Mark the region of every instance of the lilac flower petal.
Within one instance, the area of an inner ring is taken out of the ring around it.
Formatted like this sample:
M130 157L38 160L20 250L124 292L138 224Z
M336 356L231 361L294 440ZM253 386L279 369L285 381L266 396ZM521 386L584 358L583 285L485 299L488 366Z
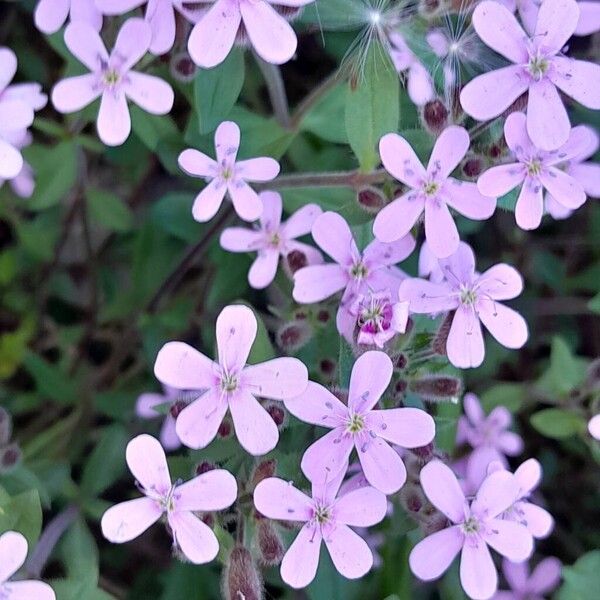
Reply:
M472 485L474 490L478 489L482 483L490 473L491 465L497 463L506 468L508 467L506 459L494 446L482 445L473 449L468 457L467 464L467 479Z
M409 143L399 135L394 133L390 133L382 137L379 144L379 151L383 165L388 172L399 181L413 188L419 188L426 178L426 173L425 169Z
M354 527L370 527L380 522L385 518L388 508L387 498L383 493L369 486L356 489L345 494L338 499L335 504L335 519L339 522Z
M365 476L370 485L388 495L397 492L404 484L406 480L406 469L402 460L396 451L385 441L379 437L365 438L356 442L357 453Z
M528 328L526 322L522 316L512 309L502 304L483 298L479 298L477 306L479 317L484 325L496 340L505 347L515 349L521 348L526 342L528 338Z
M506 579L513 591L518 592L527 593L527 588L529 573L527 562L518 562L520 563L512 562L505 558L502 563L503 568L502 569Z
M585 125L581 125L572 128L567 142L556 151L546 158L545 165L559 165L567 161L572 161L569 166L581 162L586 158L595 154L598 147L598 137L594 130Z
M220 179L216 178L211 181L198 195L195 199L192 209L192 214L194 219L199 222L208 222L216 215L222 203L227 191L227 186Z
M509 410L504 406L500 405L493 408L488 417L488 422L493 425L497 429L505 429L509 427L512 423L512 416Z
M346 287L349 280L349 276L346 270L345 270L337 264L324 264L322 265L313 265L300 269L294 273L294 282L293 297L295 301L304 304L308 304L321 301L331 296Z
M440 179L448 177L456 168L467 152L470 144L469 134L463 127L455 126L450 126L443 130L435 144L431 154L427 168L428 173L435 173Z
M258 194L242 179L238 179L228 183L228 191L236 212L241 219L250 222L257 220L262 215L263 205Z
M181 442L176 432L176 421L169 413L164 420L160 432L159 438L163 448L167 451L173 451L179 449L181 446Z
M176 30L175 3L169 0L153 0L149 0L146 16L151 27L152 33L151 43L149 48L150 52L156 55L161 55L170 51L173 47L176 36Z
M447 351L450 362L455 366L459 368L472 368L480 366L483 362L485 350L482 332L478 317L470 307L460 306L457 310L452 322L447 342Z
M248 36L257 54L268 63L277 64L283 64L290 60L296 51L297 41L295 32L285 19L275 11L275 9L266 2L241 2L239 8Z
M322 214L322 210L318 204L307 204L291 215L283 225L282 223L281 231L288 239L292 239L306 235L311 232L313 226L316 219Z
M498 446L501 451L508 456L515 456L519 454L523 451L523 440L518 434L508 431L503 431L498 437Z
M284 402L286 409L297 418L305 422L325 427L333 428L340 424L347 414L347 407L325 387L315 382L309 381L305 391L296 397L285 399Z
M587 36L600 30L600 7L596 0L588 1L583 0L578 2L580 13L579 21L575 30L574 35L581 36Z
M235 477L225 469L215 469L197 476L176 487L176 511L199 511L204 512L224 510L233 504L237 497L237 485Z
M0 104L0 122L4 131L16 131L24 129L30 126L33 122L34 115L31 107L19 100L5 100L4 98Z
M97 128L100 139L106 144L110 146L117 146L123 144L129 136L131 129L131 125L130 116L125 95L122 93L114 93L110 91L104 91L101 100L97 123Z
M280 165L275 159L267 157L256 158L240 161L236 165L236 173L245 180L257 182L265 182L273 180L280 173Z
M513 267L509 265L501 263L493 266L480 275L478 283L479 291L495 300L507 300L515 298L521 294L523 290L523 279L517 270Z
M171 487L171 480L164 450L158 440L151 436L146 434L140 434L129 442L126 449L126 461L131 472L145 490L154 490L165 494Z
M178 163L181 169L189 175L199 177L214 177L218 167L216 161L200 151L193 149L186 149L178 156Z
M536 27L532 37L543 40L543 47L544 51L552 54L558 53L567 42L577 27L580 12L576 2L572 0L544 0L540 6L538 13Z
M257 321L252 310L244 305L229 305L222 310L216 321L216 336L219 360L219 364L229 370L236 369L242 369L246 364L252 346L256 338L257 332Z
M259 195L263 205L263 210L260 219L260 225L262 230L270 232L275 232L280 228L282 215L282 198L280 193L269 191L263 191ZM306 233L310 232L310 227L306 232Z
M438 578L446 571L457 555L462 547L464 542L464 537L459 528L455 526L451 526L426 537L414 547L409 556L409 563L411 570L415 576L424 581L430 581Z
M156 418L159 414L154 409L155 406L165 403L166 399L162 394L156 393L144 393L139 396L136 403L136 414L145 419L149 419Z
M80 110L95 100L101 95L102 91L100 87L96 85L96 76L91 73L67 78L57 82L52 91L51 96L52 102L57 111L64 113L72 113Z
M219 427L227 411L228 406L224 399L220 398L216 391L209 391L185 408L179 415L176 421L176 431L179 438L184 445L190 448L197 449L203 448L209 445L215 437Z
M586 194L580 182L570 175L555 167L549 167L547 170L540 173L540 180L543 185L556 200L568 208L573 209L577 209L585 203L586 199Z
M410 256L415 248L416 244L415 240L412 235L407 235L390 243L383 243L377 240L370 242L363 252L364 261L377 263L381 265L393 265L404 260Z
M65 22L68 16L71 0L39 0L34 13L34 21L35 25L39 30L48 35L57 32Z
M27 541L23 535L14 531L9 531L0 535L0 585L15 573L24 563L27 555L28 547Z
M237 0L218 0L198 22L194 27L188 40L188 51L193 60L198 66L208 69L220 64L227 56L233 47L241 22L241 14Z
M219 549L219 543L212 529L205 524L202 520L190 512L180 511L168 512L168 522L173 534L174 541L188 560L195 564L203 564L211 561L217 556Z
M428 445L435 437L435 424L433 418L423 410L409 407L381 410L375 410L368 414L368 426L380 437L396 445L406 448L417 448Z
M71 53L92 72L98 71L102 65L107 63L109 58L107 51L101 38L98 32L93 29L90 25L80 22L70 23L65 30L64 37L65 44Z
M523 73L523 68L519 65L512 65L503 68L482 74L471 81L462 89L460 96L461 105L467 114L480 121L489 120L498 116L510 107L517 98L527 91L530 83Z
M21 153L2 139L0 139L0 179L12 179L18 176L23 167L23 159Z
M510 560L516 562L520 562L526 560L533 553L533 538L526 528L519 524L511 521L498 519L493 519L486 524L485 530L481 534L483 539L496 551Z
M515 210L515 216L518 226L526 230L531 230L536 229L540 225L543 214L543 187L538 183L527 177L517 199Z
M309 480L318 482L325 478L328 480L337 475L343 470L347 469L348 459L354 446L353 438L345 433L345 427L338 427L316 441L305 451L301 461L301 468L303 472Z
M462 549L460 565L460 578L462 586L467 595L474 600L487 600L494 594L497 589L498 579L496 569L487 546L481 539L477 544L466 542Z
M492 216L496 207L496 197L483 195L478 189L477 184L470 182L464 182L450 178L446 181L445 189L448 194L446 198L446 204L468 218L478 220L485 220Z
M518 483L513 474L506 471L496 471L487 477L481 485L471 505L471 513L482 520L493 519L506 510L515 502L518 497L519 491Z
M393 365L391 359L385 353L377 351L369 351L362 354L355 362L351 374L349 388L348 405L351 410L362 413L372 409L377 403L389 385L393 372Z
M415 278L404 280L400 285L399 296L401 300L409 301L410 305L410 311L419 314L433 314L455 309L458 305L458 299L452 296L452 292L445 283L436 284L428 281Z
M456 285L457 281L461 283L470 283L473 277L475 270L475 257L472 249L467 243L461 243L456 252L450 256L439 261L440 266L444 272L445 276L452 284Z
M528 584L529 589L533 594L545 595L553 591L560 581L562 566L560 561L557 558L549 557L542 560L532 572Z
M318 569L319 559L322 537L318 527L310 523L306 523L300 531L283 558L280 571L283 581L288 585L296 589L306 587L314 578Z
M377 239L383 242L393 242L407 236L423 212L425 205L425 201L422 196L410 191L394 200L380 211L375 218L373 226L373 232Z
M463 399L463 405L464 411L471 423L476 426L481 424L485 421L486 415L477 396L471 393L466 393Z
M279 439L279 434L277 426L269 414L251 393L241 389L229 405L236 435L241 446L250 454L254 456L261 456L271 451L276 446Z
M103 21L102 14L96 5L96 0L71 0L70 17L71 22L83 21L91 25L95 30L100 31L102 26Z
M409 97L415 105L420 106L424 105L433 98L435 93L431 77L427 69L419 61L415 61L409 66L408 73L407 90Z
M349 266L352 260L358 253L354 240L353 235L346 220L337 213L333 212L325 212L316 219L312 229L312 235L318 246L340 265Z
M213 361L186 343L174 341L166 344L162 347L157 356L154 367L154 374L161 383L180 389L203 389L211 387L215 384L217 375L217 367Z
M114 543L122 543L130 541L140 535L161 518L163 512L156 501L148 497L143 497L114 505L103 514L101 521L101 527L103 536L110 541Z
M163 115L169 113L173 106L174 98L174 92L170 85L165 81L157 77L133 71L129 71L127 78L123 83L123 89L128 98L143 109L148 112L155 115Z
M425 233L428 244L432 252L439 258L446 258L455 252L458 248L460 238L455 223L445 202L441 202L430 200L426 203L425 210Z
M454 472L446 465L439 460L435 459L428 463L421 469L420 478L423 489L427 497L434 506L443 513L454 523L462 522L465 515L466 499Z
M270 285L275 278L279 261L279 252L274 249L268 249L259 252L250 269L248 275L249 285L255 289L264 289Z
M0 92L4 95L5 89L10 83L16 73L18 61L14 52L8 48L0 48Z
M548 537L551 533L554 527L554 520L551 514L543 508L532 503L526 502L519 502L519 511L521 514L519 520L523 523L534 538L541 539Z
M51 586L44 582L28 580L29 581L12 581L3 585L3 592L6 592L11 600L30 600L34 598L37 600L56 600L56 596Z
M271 477L258 482L253 494L253 498L256 509L267 518L288 521L310 521L312 514L312 501L308 496L296 488L292 483L275 477Z
M244 369L242 379L244 387L249 389L253 395L265 398L280 400L295 398L306 390L308 382L308 372L306 367L298 358L288 357L280 357L259 364L248 366Z
M147 0L95 0L95 3L102 12L107 15L118 15L123 14L141 6L146 3Z
M130 18L124 23L119 31L111 57L118 57L122 71L127 71L141 59L145 55L148 50L152 36L152 32L148 23L140 18Z
M536 148L529 137L527 130L527 116L522 112L513 112L506 119L504 127L504 134L507 144L514 154L518 156L527 155L532 155L536 153Z
M588 431L593 438L600 440L600 415L596 415L592 417L588 423Z
M263 244L263 237L261 232L256 230L239 227L229 227L223 231L220 237L220 243L221 247L230 252L253 252L259 250ZM279 254L275 251L277 255Z
M514 473L515 477L516 477L520 487L522 495L528 494L538 486L542 478L542 471L540 463L535 459L532 458L525 461L518 467Z
M367 543L356 533L344 524L337 523L335 528L330 534L325 536L324 540L334 565L340 574L349 579L357 579L365 575L371 568L373 564L373 555Z
M571 128L568 115L561 98L554 84L548 79L543 79L530 84L527 111L527 130L532 141L539 149L550 151L558 148L567 142Z
M231 163L236 160L241 138L241 132L239 127L234 121L223 121L217 128L215 134L215 149L218 163L223 164Z
M473 14L473 25L477 33L485 44L512 62L518 64L526 63L528 59L528 54L526 42L528 37L512 13L498 2L484 1L477 6Z
M495 197L499 197L505 195L524 181L526 174L526 167L520 163L511 163L490 168L480 175L477 182L477 186L480 193L486 196Z

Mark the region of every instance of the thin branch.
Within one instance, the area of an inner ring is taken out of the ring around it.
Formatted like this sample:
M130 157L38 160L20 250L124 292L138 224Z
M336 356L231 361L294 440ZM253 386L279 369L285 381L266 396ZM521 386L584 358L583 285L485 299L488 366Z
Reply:
M266 62L262 58L255 54L256 61L265 81L276 120L284 129L291 129L291 120L288 100L281 72L278 66Z
M311 187L349 187L355 189L359 189L364 186L382 183L390 179L388 174L383 168L369 173L363 173L359 171L326 172L320 173L304 173L285 175L279 177L274 180L264 184L260 184L255 187L261 189L268 189L272 190Z

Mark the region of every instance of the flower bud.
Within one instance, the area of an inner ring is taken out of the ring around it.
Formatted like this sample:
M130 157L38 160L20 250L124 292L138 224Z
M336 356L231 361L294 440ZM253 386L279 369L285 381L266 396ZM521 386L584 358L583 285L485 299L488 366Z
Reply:
M188 403L184 400L176 400L171 406L169 410L171 415L174 419L178 419L177 418L182 411L188 406Z
M218 429L217 434L218 437L224 439L232 437L233 433L233 425L231 420L227 415L221 423Z
M454 311L450 311L446 316L432 342L432 351L441 356L447 356L447 351L446 349L447 341L454 316Z
M285 552L283 544L279 534L271 522L266 519L262 519L257 522L255 539L259 554L261 563L267 566L272 566L280 563Z
M271 477L275 476L277 468L277 463L275 459L269 459L261 461L257 464L250 478L251 486L254 487L263 480Z
M226 600L263 600L263 586L262 581L251 554L249 550L242 546L235 546L231 552L224 570L223 583L223 595Z
M407 483L400 491L399 496L402 505L408 513L419 513L426 504L428 503L419 485Z
M443 102L439 99L435 99L426 103L423 107L421 117L425 128L435 135L439 135L446 127L448 123L448 119L449 111Z
M217 469L217 466L213 463L208 461L204 461L200 463L195 467L195 474L196 476L201 475L210 471Z
M292 275L297 271L302 268L306 267L308 264L308 259L306 255L302 252L298 250L293 250L286 255L286 263L289 270Z
M188 53L184 51L178 52L173 55L170 60L170 71L174 79L185 83L193 81L196 74L197 68L195 64Z
M279 14L288 21L292 21L299 17L302 11L303 7L299 6L300 7L288 6L277 4L276 0L273 1L273 7L276 11Z
M8 472L18 465L22 458L22 453L19 447L16 443L0 448L0 474L4 474Z
M418 458L424 463L429 462L433 458L435 453L435 449L432 442L424 446L410 449L410 452Z
M288 420L286 411L282 402L267 402L264 407L270 416L277 426L280 431L286 426Z
M462 388L461 382L458 378L450 376L428 376L410 382L409 387L411 391L419 395L425 400L430 402L449 401L456 402Z
M462 171L465 176L471 179L475 180L481 174L485 167L485 163L483 159L476 155L470 155L463 161L462 166Z
M367 186L359 190L357 194L357 201L360 207L371 214L376 214L386 205L387 201L385 196L381 190L372 186Z
M332 377L335 372L336 368L336 364L333 360L327 359L322 359L319 364L319 368L322 374L328 377Z
M311 338L313 333L310 326L306 321L295 321L285 323L276 331L276 340L279 347L286 353L292 353L303 347Z

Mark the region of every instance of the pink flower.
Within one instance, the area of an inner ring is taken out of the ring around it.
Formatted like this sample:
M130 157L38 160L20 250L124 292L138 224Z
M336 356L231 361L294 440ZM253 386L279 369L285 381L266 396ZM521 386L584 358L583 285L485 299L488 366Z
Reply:
M560 51L576 29L579 17L579 9L575 0L545 0L540 8L534 33L530 38L507 8L496 2L487 0L478 5L473 14L473 24L478 34L487 45L511 61L512 65L480 75L466 85L461 92L461 103L466 113L481 121L492 119L503 113L522 93L529 92L527 115L527 131L534 144L542 150L554 150L566 143L571 129L569 118L557 88L587 108L600 109L600 65L565 57Z
M43 108L47 103L47 96L42 91L42 86L38 83L31 82L21 83L16 83L9 85L15 74L17 69L17 57L11 49L7 48L0 48L0 102L11 101L20 101L30 107L33 111L37 111Z
M591 436L600 441L600 414L593 416L588 423L588 430Z
M89 25L79 22L68 25L65 31L65 43L74 56L89 69L90 73L65 79L56 84L52 91L52 101L58 112L67 113L78 111L101 96L97 127L100 139L107 145L114 146L122 144L130 135L131 125L127 102L128 98L149 113L159 115L167 114L172 108L174 96L171 86L160 78L130 69L147 53L152 33L149 26L143 19L133 18L126 21L120 29L113 51L109 55L98 33Z
M522 278L514 268L505 264L497 264L481 274L475 273L475 258L471 249L465 244L454 255L440 261L446 277L446 282L434 283L416 278L405 280L401 285L399 294L402 299L410 301L410 312L421 314L434 314L455 310L447 342L448 358L453 365L460 368L478 367L483 361L485 352L480 320L501 345L514 349L522 347L528 339L527 324L520 314L499 302L517 297L523 289Z
M381 140L379 146L382 162L388 172L411 189L381 210L375 219L373 229L375 235L381 242L391 242L407 235L423 213L425 213L425 234L430 249L439 258L447 257L457 250L459 242L459 234L448 207L452 208L470 218L480 220L489 218L495 210L496 198L482 196L474 183L460 181L450 176L467 152L470 143L467 131L463 127L452 126L445 129L437 140L425 170L408 141L396 134L387 134Z
M172 483L164 451L157 439L143 433L130 441L126 451L126 459L130 470L135 477L137 485L144 497L117 504L106 511L101 520L101 527L104 537L114 543L124 543L136 538L165 515L173 536L174 547L178 548L191 563L200 564L210 562L218 555L219 544L214 532L194 513L219 511L231 506L237 497L237 484L233 475L226 470L213 469L182 484Z
M426 240L422 244L419 255L418 264L418 273L419 277L425 278L434 283L439 283L445 279L444 273L441 267L438 259L431 250ZM459 242L462 244L465 242Z
M39 0L34 13L34 21L37 28L45 34L51 34L57 32L63 25L69 16L72 22L80 22L85 23L92 27L97 31L100 31L102 24L102 15L96 6L96 0Z
M221 234L220 243L223 248L231 252L259 252L248 274L249 283L253 288L260 289L266 288L275 278L280 256L284 258L292 251L300 252L305 256L309 264L318 264L323 262L320 252L309 245L296 241L296 238L309 234L315 219L323 212L317 204L308 204L297 211L284 223L281 222L282 212L282 199L280 194L266 191L259 194L263 209L258 230L235 227L225 229Z
M503 573L512 591L499 591L493 596L493 600L541 600L555 589L560 582L562 565L559 560L552 556L541 561L530 574L527 562L515 563L505 559L503 563Z
M499 462L505 467L509 466L505 456L516 456L523 452L523 441L521 437L508 429L512 423L511 413L503 406L497 406L487 416L483 410L480 402L476 394L466 393L463 400L465 415L458 419L456 444L469 444L473 449L468 459L467 471L469 480L473 483L472 487L476 489L487 475L489 464L495 461Z
M371 487L363 487L338 496L338 491L344 474L325 484L312 482L312 498L294 487L292 483L278 478L269 478L262 481L255 487L254 502L257 510L268 518L305 523L287 551L281 563L281 578L293 588L303 588L313 580L318 568L321 545L324 541L334 565L340 574L349 579L356 579L365 575L373 566L373 555L368 545L351 527L368 527L380 522L386 516L387 504L385 495Z
M214 438L229 407L236 434L240 443L251 455L263 455L275 447L279 438L277 426L269 414L257 401L256 396L278 400L295 397L305 391L308 381L307 369L298 359L286 357L278 358L254 365L245 365L257 333L257 321L251 309L242 305L226 306L218 317L216 324L216 336L218 352L218 362L213 361L183 342L168 342L159 352L154 366L155 375L162 383L179 389L206 390L178 415L175 431L183 444L193 449L205 448Z
M396 334L405 332L407 327L409 312L409 302L393 302L389 291L375 292L369 291L359 296L348 311L355 317L358 329L357 344L362 345L374 345L381 349L385 343L392 339Z
M531 502L530 498L542 479L542 471L540 463L534 459L528 459L519 466L514 474L519 486L519 492L513 504L504 511L502 518L519 523L526 527L532 536L537 539L542 539L548 537L554 528L554 520L550 513L543 508ZM503 470L507 470L506 465L499 462L492 462L488 468L488 473Z
M218 211L227 192L239 217L247 221L253 221L259 218L263 211L263 205L257 193L248 185L247 181L258 182L272 181L278 174L280 170L278 161L268 157L261 157L237 162L237 155L240 144L240 130L236 122L226 121L219 125L215 133L215 141L216 161L196 149L187 149L180 154L178 160L180 168L191 176L205 178L209 183L196 198L192 211L194 219L201 222L210 221Z
M157 55L161 55L171 50L175 42L176 30L176 9L187 18L191 18L191 11L186 9L185 0L96 0L97 7L106 15L120 15L146 4L145 19L150 25L152 32L152 38L149 48L150 52Z
M445 572L460 551L460 578L462 586L467 595L475 600L488 600L497 590L497 573L488 546L512 561L519 562L526 560L533 552L533 539L527 529L518 523L502 520L501 513L514 503L519 491L518 483L513 475L505 471L495 472L485 479L472 502L468 503L452 470L437 459L430 462L421 470L420 477L423 489L429 501L452 521L450 526L425 538L414 547L409 557L410 568L418 578L427 581L437 579Z
M35 188L35 182L32 168L27 162L23 160L22 167L20 171L14 178L10 179L10 185L16 195L22 198L30 198ZM25 130L15 132L9 132L5 133L5 140L12 145L15 149L19 151L23 148L31 144L31 135ZM0 176L0 188L6 180Z
M393 373L393 366L389 357L381 351L368 351L359 357L354 365L351 376L347 406L320 384L309 382L307 389L302 395L285 401L286 408L295 416L303 421L332 429L333 430L312 444L303 455L301 468L309 480L314 481L325 473L331 477L346 469L351 451L355 448L366 478L370 485L387 494L391 494L399 490L406 480L406 470L401 458L388 442L407 448L421 447L431 442L435 434L434 420L425 411L414 408L401 408L385 410L373 410L389 384Z
M282 64L290 60L296 51L297 39L294 31L285 19L272 7L278 5L285 7L301 7L313 2L315 0L215 0L210 10L198 22L193 29L188 42L188 50L194 62L200 67L211 68L221 63L226 58L240 34L240 30L244 31L257 54L268 63Z
M24 564L27 555L28 545L24 536L20 533L13 531L8 531L0 536L0 597L9 600L56 600L55 593L49 585L43 582L29 580L12 582L7 580Z
M393 63L398 73L407 72L407 91L410 98L415 105L422 106L434 97L434 92L433 83L427 70L410 49L401 34L397 32L391 32L388 37L390 45L389 52Z
M552 151L544 151L537 148L531 140L527 132L526 117L523 113L517 112L510 114L505 123L504 130L506 142L519 162L492 167L480 175L477 185L481 193L503 195L522 184L515 210L516 223L523 229L535 229L540 225L544 210L544 188L552 195L553 199L568 209L577 209L586 201L586 193L581 182L561 169L560 165L583 154L590 146L590 137L589 128L581 125L572 129L565 144ZM593 184L596 189L598 183Z
M389 290L392 294L396 293L405 274L394 265L408 257L415 247L415 242L410 234L391 244L384 244L376 240L370 243L363 252L359 252L348 224L338 213L326 212L317 218L312 229L312 236L317 245L336 262L332 263L307 266L295 272L294 279L293 299L304 304L319 302L344 289L337 315L337 330L348 339L352 338L355 320L349 310L358 296L370 290L375 291Z

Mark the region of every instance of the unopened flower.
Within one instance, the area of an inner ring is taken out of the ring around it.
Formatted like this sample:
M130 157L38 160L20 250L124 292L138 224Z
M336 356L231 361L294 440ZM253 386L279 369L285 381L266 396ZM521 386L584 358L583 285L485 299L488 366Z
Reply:
M222 469L211 470L184 483L172 483L164 451L159 441L144 433L129 441L126 452L126 461L144 497L118 504L108 509L100 519L103 536L113 543L124 543L137 537L165 515L172 533L174 546L193 563L200 564L213 560L218 553L219 543L213 531L193 513L217 511L227 508L237 499L237 483L232 474Z
M0 564L0 597L9 600L55 600L56 596L52 588L44 582L29 580L9 581L10 577L14 575L24 563L27 555L28 549L27 541L21 533L13 531L8 531L0 535L0 556L2 560Z
M533 537L521 524L501 519L501 513L513 504L519 493L519 486L514 476L506 471L495 472L485 479L471 503L467 501L452 470L439 460L433 460L423 467L420 476L423 489L428 498L451 522L450 526L427 537L417 544L410 553L409 562L412 572L420 579L427 581L437 579L446 571L456 556L461 552L460 569L461 585L468 596L475 600L488 600L497 590L498 578L495 566L489 551L489 546L512 561L520 562L526 560L533 552Z
M311 246L297 241L296 238L306 235L311 231L314 221L323 212L317 204L308 204L291 215L286 222L282 223L282 196L275 192L263 192L259 194L263 207L258 230L235 227L225 229L221 234L220 243L223 248L232 252L257 252L258 254L248 274L248 279L251 286L257 289L264 289L274 280L280 256L286 258L290 252L297 251L302 252L307 260L307 264L319 264L323 262L320 252Z
M445 104L438 98L428 101L423 107L421 114L423 124L431 133L437 136L441 134L448 124L449 111Z
M401 285L399 293L401 298L410 302L410 312L421 314L437 314L447 311L454 311L446 345L447 355L453 365L460 368L478 367L483 361L485 353L480 321L499 343L508 348L522 348L528 337L527 324L520 314L499 302L517 297L523 289L523 280L514 268L505 264L497 264L481 274L476 273L474 252L466 245L461 245L456 253L446 259L439 260L445 275L445 282L436 283L416 278L405 280Z
M406 479L406 470L401 458L389 443L405 448L413 448L423 446L431 442L435 434L434 420L425 411L414 408L402 408L383 410L374 409L391 380L394 368L390 359L384 352L368 351L359 357L353 367L348 395L348 405L343 403L327 389L311 381L303 395L285 401L286 408L298 419L333 430L312 444L305 452L301 464L302 469L309 480L313 481L324 472L333 477L346 468L351 451L355 448L366 478L370 485L387 494L399 491Z
M592 109L600 109L600 65L567 57L561 53L564 46L576 29L580 12L576 0L545 0L539 10L535 27L531 37L527 35L512 13L498 2L487 0L478 4L473 14L473 24L482 41L514 64L478 76L463 88L460 98L464 111L479 121L491 120L506 111L518 97L528 91L527 130L530 138L537 147L544 150L554 150L566 143L571 127L568 115L557 88L581 104Z
M131 131L131 123L127 100L130 100L149 113L159 115L167 114L171 110L174 100L174 94L171 86L160 78L132 70L133 66L146 54L151 40L150 26L140 18L133 18L126 21L120 29L113 51L109 55L98 33L90 26L82 22L72 23L65 30L65 43L73 55L92 72L87 74L68 78L57 83L52 91L52 101L58 112L69 113L79 111L97 98L102 97L96 125L100 139L109 146L117 146L124 143Z
M204 448L213 440L228 409L231 413L237 437L240 443L251 455L263 455L275 447L279 438L278 428L269 414L259 403L255 396L278 400L295 397L306 389L308 378L307 368L298 359L286 357L278 358L254 365L245 365L257 332L257 321L251 309L242 305L226 306L217 318L216 333L219 360L215 362L183 342L168 342L160 351L156 359L154 370L156 376L163 384L182 389L206 390L179 414L176 425L176 433L184 445L195 449Z
M291 483L278 478L269 478L259 483L254 492L254 502L258 511L270 519L305 523L283 558L281 565L281 578L293 588L303 588L313 580L318 568L321 543L325 544L337 571L346 578L355 579L364 576L373 566L373 556L368 544L350 527L369 527L381 521L387 513L387 503L385 495L372 487L363 487L339 496L338 491L343 477L336 477L326 484L321 481L312 484L312 498L299 490Z
M496 198L484 196L474 183L461 181L450 177L450 173L456 168L467 152L470 142L468 132L462 127L452 126L445 129L436 142L426 169L422 164L409 143L401 136L393 133L385 135L380 141L379 148L383 165L390 174L411 189L385 207L376 217L373 227L374 234L381 242L391 242L407 235L424 212L425 233L429 248L439 258L446 258L457 250L459 242L459 234L450 212L449 207L472 219L481 220L489 218L495 212Z
M558 166L578 157L590 148L591 136L589 128L581 125L572 129L566 143L554 151L544 151L537 148L531 140L527 132L526 121L527 117L521 112L514 112L506 119L504 130L507 143L518 162L496 166L487 170L479 177L477 185L481 193L503 195L520 185L522 186L516 203L515 214L517 224L524 229L535 229L540 225L544 210L544 190L551 194L553 199L568 209L573 210L580 207L586 201L586 193L582 183Z
M225 600L260 600L264 597L262 580L253 558L249 550L243 546L237 545L232 550L228 558L223 575L223 588Z
M207 0L213 4L206 14L202 15L192 31L188 44L188 50L195 63L204 68L212 68L225 60L238 38L240 29L244 30L251 44L258 55L268 63L282 64L290 60L296 51L297 41L295 32L283 16L276 11L273 5L295 8L305 6L315 0Z
M503 564L503 574L510 587L510 591L498 591L491 600L541 600L554 591L560 582L562 566L560 561L553 557L548 557L539 562L537 566L530 573L528 563L524 562L517 563L504 559Z
M396 293L402 280L407 276L394 265L408 257L415 247L415 242L411 235L407 235L390 244L382 243L376 240L370 243L362 253L358 250L348 223L338 213L326 212L317 218L312 229L312 236L319 247L336 262L308 266L297 271L294 275L293 299L304 304L319 302L344 289L336 320L338 331L350 340L354 331L355 319L349 310L359 296L369 290L376 291L389 290L392 294Z
M216 160L195 149L187 149L180 154L178 160L180 168L190 176L205 178L208 184L196 198L193 205L192 212L194 219L201 222L209 221L217 213L227 192L239 217L246 221L254 221L263 214L263 204L258 194L248 185L247 181L256 182L272 181L280 171L279 163L275 159L268 157L261 157L240 161L236 160L240 144L240 130L236 122L226 121L220 124L215 133L215 142Z
M412 380L409 386L410 390L420 396L425 400L431 402L449 401L454 403L458 403L458 397L461 391L462 385L460 379L447 375L432 375Z
M69 17L71 22L83 22L94 28L96 31L100 31L102 24L102 14L96 5L99 0L39 0L34 13L34 21L37 28L45 34L51 34L58 31Z

